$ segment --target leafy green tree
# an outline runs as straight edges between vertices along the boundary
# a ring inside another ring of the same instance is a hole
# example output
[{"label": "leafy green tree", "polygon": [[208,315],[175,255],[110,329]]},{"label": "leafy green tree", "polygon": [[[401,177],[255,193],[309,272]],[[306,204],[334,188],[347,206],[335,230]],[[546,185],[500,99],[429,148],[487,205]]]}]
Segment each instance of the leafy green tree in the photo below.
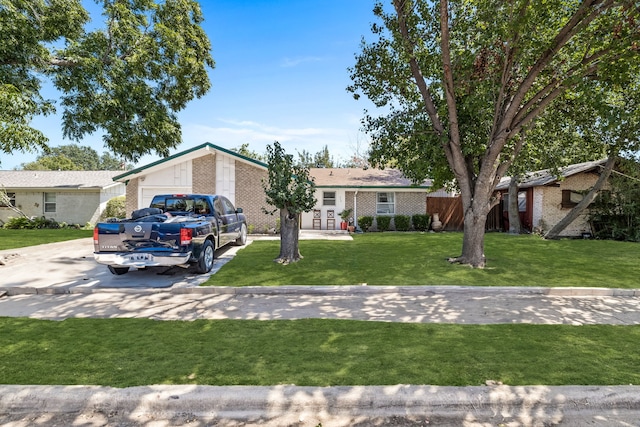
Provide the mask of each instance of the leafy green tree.
[{"label": "leafy green tree", "polygon": [[199,4],[196,0],[170,0],[159,2],[148,0],[102,0],[104,24],[100,29],[89,25],[89,15],[79,0],[0,0],[0,118],[0,150],[6,153],[46,149],[48,140],[41,132],[31,127],[31,118],[55,112],[54,101],[44,98],[41,93],[42,84],[48,77],[61,93],[63,136],[77,141],[89,134],[102,130],[105,144],[111,151],[131,161],[151,152],[164,156],[181,142],[181,129],[176,115],[191,99],[203,96],[209,89],[208,67],[215,66],[210,51],[210,43],[201,26],[203,19]]},{"label": "leafy green tree", "polygon": [[130,164],[128,164],[121,159],[105,151],[100,157],[99,162],[99,170],[130,170],[134,167]]},{"label": "leafy green tree", "polygon": [[[392,0],[391,11],[378,2],[373,13],[382,21],[371,26],[377,40],[363,43],[351,73],[353,84],[349,89],[357,96],[364,94],[387,113],[376,117],[366,114],[363,125],[371,137],[371,159],[374,164],[396,163],[410,179],[419,181],[429,176],[441,183],[454,177],[461,194],[464,214],[464,235],[461,255],[450,260],[478,267],[485,266],[484,235],[487,214],[499,200],[494,195],[495,186],[522,152],[525,139],[518,136],[535,124],[535,120],[549,109],[561,114],[555,103],[560,97],[574,93],[580,95],[575,101],[578,106],[597,102],[594,98],[584,96],[595,82],[604,86],[624,85],[631,80],[638,57],[640,10],[634,0],[593,0],[578,2],[567,0],[516,0],[506,2],[502,0]],[[549,134],[545,145],[554,138]]]},{"label": "leafy green tree", "polygon": [[301,151],[303,152],[298,152],[298,164],[305,167],[310,168],[331,168],[335,167],[335,163],[329,152],[327,144],[322,149],[313,155],[306,150]]},{"label": "leafy green tree", "polygon": [[243,143],[240,147],[232,148],[231,150],[243,156],[263,162],[266,160],[266,156],[258,153],[256,151],[249,149],[249,144],[247,143]]},{"label": "leafy green tree", "polygon": [[306,166],[294,163],[292,155],[286,153],[277,141],[271,146],[267,146],[268,181],[263,183],[267,203],[280,210],[280,253],[275,262],[286,264],[297,261],[302,258],[299,249],[299,215],[303,212],[307,212],[313,209],[316,203],[315,194],[315,185],[309,176],[309,170]]},{"label": "leafy green tree", "polygon": [[63,155],[49,155],[40,157],[35,161],[21,165],[23,170],[54,170],[64,171],[79,170],[83,170],[81,166],[77,164],[71,159]]},{"label": "leafy green tree", "polygon": [[43,154],[37,157],[36,161],[24,164],[22,164],[22,169],[27,170],[122,170],[124,165],[123,161],[108,153],[104,153],[100,156],[93,148],[86,146],[79,146],[75,144],[58,146],[47,149],[47,154]]},{"label": "leafy green tree", "polygon": [[314,167],[319,168],[335,168],[335,163],[329,152],[327,144],[322,149],[314,155]]}]

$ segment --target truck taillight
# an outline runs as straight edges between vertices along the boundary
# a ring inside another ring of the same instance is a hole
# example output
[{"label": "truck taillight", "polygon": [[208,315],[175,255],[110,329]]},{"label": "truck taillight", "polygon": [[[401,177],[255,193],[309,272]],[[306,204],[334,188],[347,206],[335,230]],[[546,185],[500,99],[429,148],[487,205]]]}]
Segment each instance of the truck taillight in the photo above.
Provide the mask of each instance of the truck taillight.
[{"label": "truck taillight", "polygon": [[192,240],[192,229],[182,228],[181,227],[180,234],[180,244],[183,245],[190,245]]},{"label": "truck taillight", "polygon": [[98,245],[98,236],[99,234],[98,227],[94,227],[93,234],[93,238],[94,244]]}]

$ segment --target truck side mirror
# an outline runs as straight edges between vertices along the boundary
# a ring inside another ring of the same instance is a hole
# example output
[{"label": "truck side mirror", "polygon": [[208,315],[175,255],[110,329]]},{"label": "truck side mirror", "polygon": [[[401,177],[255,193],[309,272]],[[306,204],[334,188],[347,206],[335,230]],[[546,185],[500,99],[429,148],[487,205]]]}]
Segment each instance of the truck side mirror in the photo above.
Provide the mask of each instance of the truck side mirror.
[{"label": "truck side mirror", "polygon": [[241,208],[236,208],[236,213],[243,213],[243,209]]}]

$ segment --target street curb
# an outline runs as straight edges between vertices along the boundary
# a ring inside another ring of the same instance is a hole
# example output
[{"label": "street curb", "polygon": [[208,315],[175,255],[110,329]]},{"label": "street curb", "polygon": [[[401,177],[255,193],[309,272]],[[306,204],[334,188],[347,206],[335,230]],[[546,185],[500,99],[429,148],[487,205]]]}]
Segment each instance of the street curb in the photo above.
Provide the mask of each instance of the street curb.
[{"label": "street curb", "polygon": [[113,293],[139,294],[143,295],[159,293],[209,295],[244,295],[248,294],[257,295],[362,295],[388,294],[409,295],[461,294],[468,295],[538,295],[564,297],[603,297],[607,296],[618,297],[640,297],[640,289],[569,287],[485,287],[463,286],[368,286],[364,285],[340,286],[300,286],[262,287],[258,286],[244,287],[197,286],[189,287],[165,288],[130,287],[116,288],[112,287],[106,288],[94,287],[90,288],[72,287],[45,288],[27,287],[7,287],[2,289],[8,296],[25,295],[47,295]]},{"label": "street curb", "polygon": [[332,426],[385,425],[391,421],[396,425],[464,425],[468,427],[492,425],[528,426],[551,425],[576,426],[588,424],[612,425],[614,421],[621,421],[620,426],[640,418],[640,386],[479,386],[465,387],[396,385],[375,386],[300,387],[287,385],[270,387],[244,386],[202,386],[186,385],[166,386],[160,385],[123,388],[92,386],[0,386],[0,421],[17,420],[42,414],[51,422],[62,420],[71,424],[89,417],[94,425],[147,425],[151,419],[155,425],[181,425],[196,421],[223,426],[252,425],[273,426],[291,425],[302,426],[328,425]]}]

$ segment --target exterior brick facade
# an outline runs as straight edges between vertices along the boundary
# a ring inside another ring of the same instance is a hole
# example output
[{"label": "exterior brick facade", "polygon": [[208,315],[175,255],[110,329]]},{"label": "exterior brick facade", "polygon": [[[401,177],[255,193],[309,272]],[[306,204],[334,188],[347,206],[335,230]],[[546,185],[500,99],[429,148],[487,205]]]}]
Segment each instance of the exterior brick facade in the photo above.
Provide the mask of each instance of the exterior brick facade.
[{"label": "exterior brick facade", "polygon": [[126,198],[125,207],[127,216],[130,216],[132,212],[138,208],[138,190],[139,178],[133,178],[128,181],[126,185]]},{"label": "exterior brick facade", "polygon": [[[398,191],[386,191],[381,188],[380,192],[392,192],[395,196],[395,215],[406,215],[410,216],[416,214],[426,214],[426,192]],[[357,210],[356,214],[358,217],[369,216],[376,217],[377,205],[377,193],[380,191],[359,191],[357,195]],[[355,192],[353,191],[347,191],[345,194],[345,205],[347,209],[353,209]]]},{"label": "exterior brick facade", "polygon": [[209,154],[204,156],[193,159],[192,164],[192,192],[198,194],[216,194],[216,159],[215,154]]},{"label": "exterior brick facade", "polygon": [[247,222],[251,231],[255,233],[260,233],[272,228],[276,228],[276,218],[278,218],[278,213],[271,215],[265,214],[262,210],[263,207],[270,210],[274,208],[266,205],[266,197],[262,185],[262,180],[267,180],[268,176],[267,171],[262,169],[240,161],[235,161],[236,177],[236,206],[242,208],[247,218]]}]

